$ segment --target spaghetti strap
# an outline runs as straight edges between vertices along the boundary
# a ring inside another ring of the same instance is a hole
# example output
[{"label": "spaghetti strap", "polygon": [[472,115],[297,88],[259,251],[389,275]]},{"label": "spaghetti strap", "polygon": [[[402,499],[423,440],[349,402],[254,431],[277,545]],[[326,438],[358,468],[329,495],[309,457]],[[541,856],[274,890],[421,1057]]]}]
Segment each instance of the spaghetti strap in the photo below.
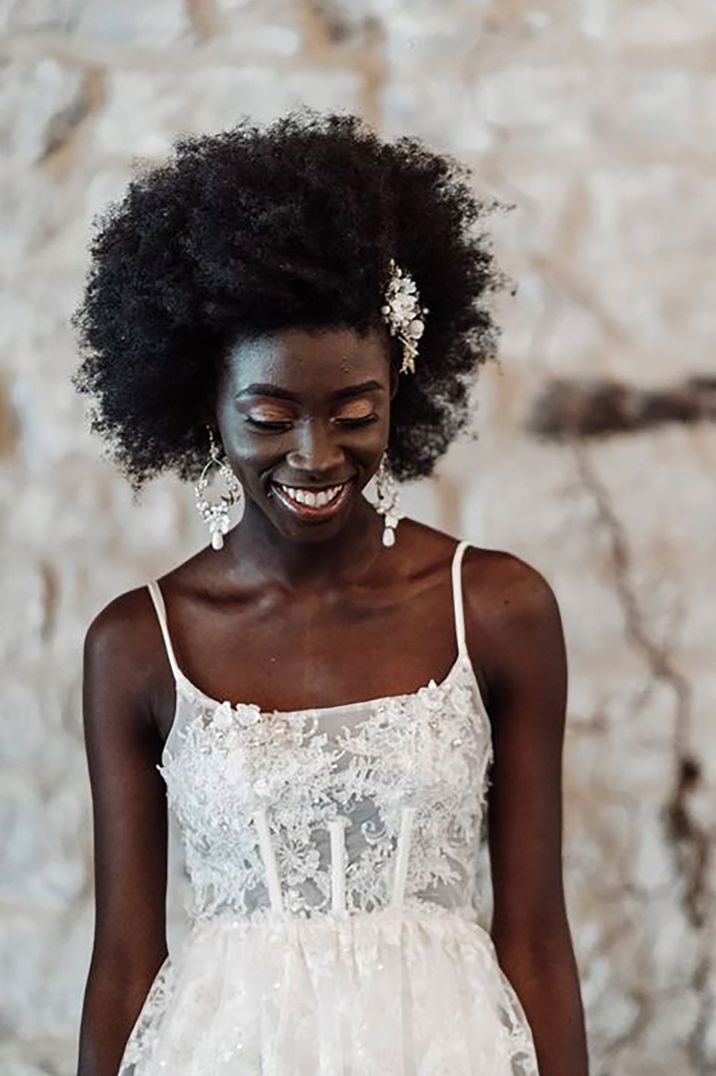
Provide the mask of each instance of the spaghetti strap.
[{"label": "spaghetti strap", "polygon": [[147,587],[150,593],[161,629],[167,655],[175,681],[182,680],[182,674],[177,663],[169,633],[166,616],[166,608],[162,593],[157,580],[152,580],[147,583]]},{"label": "spaghetti strap", "polygon": [[467,656],[466,637],[465,631],[461,565],[464,553],[469,543],[465,540],[461,540],[456,547],[453,555],[452,566],[452,588],[455,628],[457,640],[458,654],[461,658]]}]

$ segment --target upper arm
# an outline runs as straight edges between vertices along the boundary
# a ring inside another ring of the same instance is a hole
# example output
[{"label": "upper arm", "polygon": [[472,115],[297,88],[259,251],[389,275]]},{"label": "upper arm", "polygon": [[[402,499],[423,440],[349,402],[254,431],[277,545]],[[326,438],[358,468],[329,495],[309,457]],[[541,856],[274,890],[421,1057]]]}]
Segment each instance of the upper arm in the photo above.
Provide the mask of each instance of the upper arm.
[{"label": "upper arm", "polygon": [[[545,944],[558,946],[568,939],[562,872],[562,757],[567,691],[567,660],[561,616],[554,593],[542,575],[517,557],[497,553],[486,572],[483,566],[480,584],[467,594],[468,642],[472,638],[488,690],[488,705],[494,748],[492,777],[488,793],[488,838],[494,899],[492,933],[497,948],[503,952],[530,947],[543,952]],[[472,576],[481,574],[476,564]]]},{"label": "upper arm", "polygon": [[156,767],[161,757],[161,736],[152,716],[149,702],[146,640],[137,626],[142,597],[136,591],[112,601],[93,621],[85,637],[83,664],[83,721],[92,799],[94,835],[95,911],[94,973],[106,969],[117,982],[145,984],[166,954],[165,909],[167,861],[166,799],[163,781]]}]

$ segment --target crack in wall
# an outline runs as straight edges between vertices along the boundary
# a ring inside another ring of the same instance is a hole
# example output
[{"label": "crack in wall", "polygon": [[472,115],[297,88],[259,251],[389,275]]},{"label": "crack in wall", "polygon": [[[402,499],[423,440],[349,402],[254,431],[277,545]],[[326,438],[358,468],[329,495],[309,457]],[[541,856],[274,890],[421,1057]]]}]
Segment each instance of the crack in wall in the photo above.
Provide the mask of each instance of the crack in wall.
[{"label": "crack in wall", "polygon": [[690,977],[690,983],[699,1001],[698,1016],[687,1044],[688,1053],[697,1073],[706,1073],[709,1063],[707,1055],[706,1037],[714,1001],[709,989],[712,967],[706,931],[709,896],[707,880],[711,851],[711,834],[702,827],[691,806],[691,800],[703,781],[700,764],[690,750],[691,688],[668,652],[668,640],[659,645],[650,635],[632,584],[631,558],[624,527],[614,511],[607,489],[600,479],[589,453],[579,437],[570,437],[578,472],[596,507],[598,520],[608,538],[614,573],[615,591],[624,615],[626,636],[643,657],[654,680],[662,681],[670,687],[675,697],[673,746],[674,760],[673,782],[665,802],[662,814],[665,838],[678,876],[683,883],[681,902],[688,921],[700,943],[700,955]]},{"label": "crack in wall", "polygon": [[100,113],[106,101],[105,72],[99,67],[89,67],[84,70],[81,83],[73,100],[68,106],[55,114],[49,123],[46,131],[44,148],[38,164],[47,169],[59,181],[65,181],[76,165],[83,141],[89,137],[89,130]]},{"label": "crack in wall", "polygon": [[527,423],[530,432],[556,440],[566,431],[573,436],[596,437],[611,433],[622,433],[654,428],[667,422],[691,423],[716,420],[716,378],[704,375],[695,375],[667,389],[645,389],[612,379],[602,378],[585,379],[555,378],[550,381],[534,404]]}]

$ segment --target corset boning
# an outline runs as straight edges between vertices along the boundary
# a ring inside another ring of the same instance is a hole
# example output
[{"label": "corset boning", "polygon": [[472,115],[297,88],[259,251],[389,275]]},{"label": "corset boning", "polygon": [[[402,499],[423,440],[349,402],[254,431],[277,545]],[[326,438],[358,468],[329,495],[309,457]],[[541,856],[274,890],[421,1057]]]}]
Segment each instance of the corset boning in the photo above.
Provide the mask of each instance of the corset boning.
[{"label": "corset boning", "polygon": [[471,917],[481,908],[476,886],[476,864],[492,750],[489,721],[468,658],[462,658],[439,685],[433,681],[415,693],[341,707],[267,715],[251,704],[215,703],[185,685],[178,685],[176,719],[159,767],[167,786],[168,803],[179,823],[193,895],[192,918],[205,919],[225,914],[248,918],[281,915],[352,914],[403,905],[436,905]]}]

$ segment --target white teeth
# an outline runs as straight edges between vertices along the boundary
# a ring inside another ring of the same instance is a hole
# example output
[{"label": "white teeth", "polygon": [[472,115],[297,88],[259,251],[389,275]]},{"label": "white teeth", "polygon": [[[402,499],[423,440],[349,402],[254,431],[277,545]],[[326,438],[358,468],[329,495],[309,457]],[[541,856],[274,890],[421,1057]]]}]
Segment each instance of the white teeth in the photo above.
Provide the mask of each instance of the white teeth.
[{"label": "white teeth", "polygon": [[281,489],[292,501],[312,507],[323,507],[332,501],[344,487],[345,483],[318,491],[280,485]]}]

